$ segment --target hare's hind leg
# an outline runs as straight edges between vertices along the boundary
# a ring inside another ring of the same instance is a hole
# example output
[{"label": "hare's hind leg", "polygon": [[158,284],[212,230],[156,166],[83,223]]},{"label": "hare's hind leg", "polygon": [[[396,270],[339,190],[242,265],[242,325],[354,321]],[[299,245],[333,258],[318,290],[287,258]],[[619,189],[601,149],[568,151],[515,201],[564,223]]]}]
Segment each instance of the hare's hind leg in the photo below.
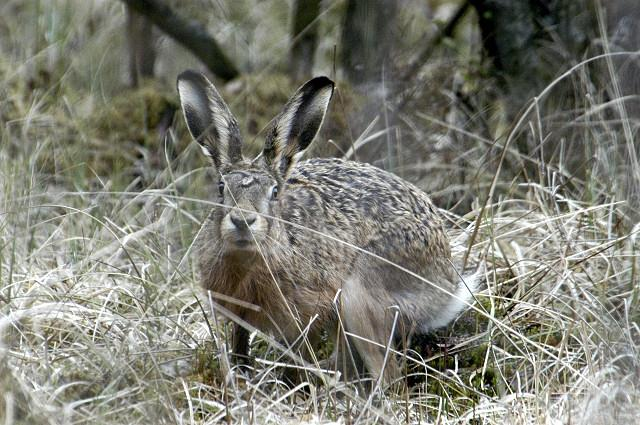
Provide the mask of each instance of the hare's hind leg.
[{"label": "hare's hind leg", "polygon": [[369,272],[361,273],[361,276],[353,276],[345,282],[341,296],[341,313],[346,332],[354,336],[347,338],[353,348],[358,352],[353,354],[361,359],[370,375],[374,378],[374,384],[382,372],[385,384],[390,385],[400,376],[398,365],[392,352],[394,339],[391,334],[397,326],[399,318],[397,306],[386,302],[376,289],[380,288],[376,281],[382,277],[373,269]]}]

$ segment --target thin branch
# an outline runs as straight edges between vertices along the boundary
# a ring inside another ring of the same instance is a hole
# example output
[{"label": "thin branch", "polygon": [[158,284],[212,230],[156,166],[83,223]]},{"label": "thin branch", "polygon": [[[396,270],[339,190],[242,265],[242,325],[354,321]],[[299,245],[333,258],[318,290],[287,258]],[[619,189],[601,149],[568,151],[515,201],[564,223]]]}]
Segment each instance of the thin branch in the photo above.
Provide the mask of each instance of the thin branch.
[{"label": "thin branch", "polygon": [[167,5],[161,0],[121,0],[128,6],[140,14],[145,16],[164,32],[189,50],[204,63],[211,72],[223,80],[228,81],[239,75],[239,71],[231,61],[224,53],[216,41],[208,32],[204,26],[194,21],[188,20],[178,15]]}]

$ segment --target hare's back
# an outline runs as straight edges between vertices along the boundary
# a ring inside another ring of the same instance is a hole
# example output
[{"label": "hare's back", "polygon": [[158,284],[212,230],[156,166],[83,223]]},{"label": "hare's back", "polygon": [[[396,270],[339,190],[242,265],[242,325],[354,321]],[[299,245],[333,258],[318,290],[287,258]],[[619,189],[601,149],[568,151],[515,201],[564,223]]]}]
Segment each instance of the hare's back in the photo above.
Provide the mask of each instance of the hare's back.
[{"label": "hare's back", "polygon": [[338,159],[315,158],[300,163],[293,169],[290,177],[287,182],[289,191],[298,192],[312,191],[320,196],[325,206],[336,208],[348,213],[360,212],[371,218],[376,217],[398,219],[406,215],[419,216],[425,215],[429,216],[436,215],[435,209],[428,196],[414,185],[389,172],[368,164]]},{"label": "hare's back", "polygon": [[390,243],[396,245],[416,245],[422,247],[431,240],[444,238],[444,229],[436,209],[427,195],[415,186],[393,174],[368,164],[338,159],[323,159],[317,158],[298,163],[288,180],[289,204],[287,208],[291,218],[304,217],[304,225],[346,237],[352,242],[357,242],[361,247],[377,245],[388,247]]}]

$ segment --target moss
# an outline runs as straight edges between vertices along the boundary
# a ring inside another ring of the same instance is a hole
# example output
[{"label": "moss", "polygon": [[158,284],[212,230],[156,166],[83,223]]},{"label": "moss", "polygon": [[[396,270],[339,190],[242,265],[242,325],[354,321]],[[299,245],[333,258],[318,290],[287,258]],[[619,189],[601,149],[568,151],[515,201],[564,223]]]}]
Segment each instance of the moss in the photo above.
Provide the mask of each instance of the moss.
[{"label": "moss", "polygon": [[563,340],[563,332],[553,327],[548,323],[534,323],[522,329],[522,333],[528,338],[538,343],[545,345],[557,346]]},{"label": "moss", "polygon": [[[247,74],[220,88],[221,94],[238,120],[245,141],[244,154],[250,157],[256,156],[262,148],[264,141],[264,132],[273,118],[280,112],[287,101],[302,83],[293,82],[287,74],[272,73],[267,75],[263,74]],[[356,110],[357,97],[347,82],[336,82],[336,90],[324,123],[317,139],[310,148],[307,157],[324,156],[339,156],[348,150],[352,143],[346,111]]]},{"label": "moss", "polygon": [[253,157],[259,153],[262,147],[263,139],[257,135],[264,136],[264,131],[272,118],[277,115],[295,89],[286,75],[276,73],[265,76],[258,74],[246,74],[239,77],[230,83],[218,87],[219,91],[237,120],[244,139],[243,153],[247,156]]},{"label": "moss", "polygon": [[[422,379],[413,383],[413,389],[419,388],[431,396],[427,400],[431,407],[438,409],[443,405],[448,405],[448,401],[452,399],[456,400],[456,408],[471,408],[479,403],[484,398],[498,397],[502,393],[504,385],[500,381],[500,375],[497,370],[497,366],[492,364],[490,359],[486,369],[484,366],[486,349],[488,349],[488,343],[484,343],[478,346],[467,349],[454,355],[443,353],[443,355],[428,363],[428,366],[438,372],[422,372]],[[451,370],[456,370],[456,378],[451,378]],[[450,410],[445,406],[444,411]]]},{"label": "moss", "polygon": [[[414,339],[411,348],[425,359],[431,359],[427,364],[428,369],[414,365],[409,367],[407,371],[409,376],[407,380],[410,390],[424,392],[432,396],[428,400],[429,405],[435,409],[441,409],[443,405],[449,406],[450,400],[455,400],[456,409],[475,407],[482,399],[498,397],[504,394],[509,384],[503,381],[502,376],[511,376],[518,366],[516,362],[496,364],[492,355],[487,356],[487,352],[500,344],[501,336],[497,333],[491,341],[488,336],[474,345],[468,345],[453,351],[457,344],[472,335],[477,335],[488,329],[489,323],[488,319],[472,310],[469,310],[448,328],[429,335],[420,335]],[[491,301],[487,298],[479,297],[477,306],[482,310],[491,311]],[[503,314],[501,305],[495,304],[496,315],[501,318]],[[444,411],[451,411],[446,406]]]},{"label": "moss", "polygon": [[[35,125],[8,127],[9,140],[24,138],[28,140],[56,139],[56,144],[40,150],[34,160],[38,170],[56,180],[63,178],[76,182],[93,182],[100,187],[106,180],[111,182],[111,189],[117,190],[127,186],[136,178],[141,178],[141,184],[145,185],[153,181],[159,170],[165,169],[164,132],[172,125],[177,145],[169,145],[168,157],[185,150],[192,142],[182,118],[176,114],[180,108],[178,95],[174,89],[154,80],[144,80],[138,89],[125,88],[119,93],[101,103],[94,102],[93,109],[80,113],[81,108],[91,105],[79,94],[72,92],[68,86],[64,99],[55,95],[45,74],[38,75],[31,81],[12,80],[11,92],[30,93],[29,98],[6,96],[7,100],[0,105],[0,117],[7,122],[22,123],[24,117],[30,115],[29,107],[37,93],[47,93],[40,105],[50,125]],[[244,75],[231,83],[217,87],[238,120],[245,141],[244,154],[252,158],[259,153],[264,143],[264,130],[298,87],[286,75],[274,73],[267,75]],[[348,87],[341,83],[318,140],[312,146],[308,156],[335,156],[348,149],[350,142],[347,119],[343,112],[345,103],[351,104]],[[37,88],[35,93],[27,89],[27,84]],[[17,141],[15,155],[21,150]],[[76,109],[68,109],[66,101]],[[326,143],[331,138],[334,143]]]},{"label": "moss", "polygon": [[208,342],[197,347],[194,354],[194,365],[192,374],[190,379],[215,387],[221,385],[223,378],[220,366],[219,358],[216,354],[215,346],[213,342]]},{"label": "moss", "polygon": [[158,141],[158,128],[163,125],[169,125],[172,119],[166,124],[162,121],[167,119],[167,115],[173,116],[173,114],[179,107],[177,100],[177,95],[170,93],[160,84],[152,80],[146,80],[139,88],[124,91],[110,100],[103,106],[97,109],[88,120],[88,124],[97,138],[116,142],[131,142],[146,146],[155,146]]},{"label": "moss", "polygon": [[[127,186],[135,177],[142,177],[143,181],[148,182],[152,180],[159,169],[164,169],[164,135],[174,120],[174,116],[179,107],[177,96],[159,83],[147,80],[138,89],[127,89],[110,99],[103,105],[97,107],[81,124],[88,138],[82,142],[84,153],[80,152],[80,157],[85,159],[87,164],[86,174],[94,173],[99,176],[109,176],[116,187]],[[184,148],[187,144],[186,137],[179,146],[169,146],[172,150]],[[87,151],[93,153],[87,156]],[[170,152],[170,158],[174,152]]]}]

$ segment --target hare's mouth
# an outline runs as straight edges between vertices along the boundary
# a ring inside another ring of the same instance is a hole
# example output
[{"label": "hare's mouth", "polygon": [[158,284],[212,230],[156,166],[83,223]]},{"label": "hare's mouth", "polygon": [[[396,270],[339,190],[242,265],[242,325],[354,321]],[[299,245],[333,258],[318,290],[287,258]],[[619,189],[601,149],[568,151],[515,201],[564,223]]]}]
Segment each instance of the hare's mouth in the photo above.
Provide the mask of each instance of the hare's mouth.
[{"label": "hare's mouth", "polygon": [[246,239],[242,238],[244,239],[238,239],[232,242],[234,246],[241,249],[245,249],[252,248],[254,244],[254,243],[253,239]]},{"label": "hare's mouth", "polygon": [[246,235],[244,234],[240,235],[236,234],[234,235],[229,235],[225,238],[226,240],[227,250],[232,251],[255,251],[257,250],[255,238],[251,235]]}]

